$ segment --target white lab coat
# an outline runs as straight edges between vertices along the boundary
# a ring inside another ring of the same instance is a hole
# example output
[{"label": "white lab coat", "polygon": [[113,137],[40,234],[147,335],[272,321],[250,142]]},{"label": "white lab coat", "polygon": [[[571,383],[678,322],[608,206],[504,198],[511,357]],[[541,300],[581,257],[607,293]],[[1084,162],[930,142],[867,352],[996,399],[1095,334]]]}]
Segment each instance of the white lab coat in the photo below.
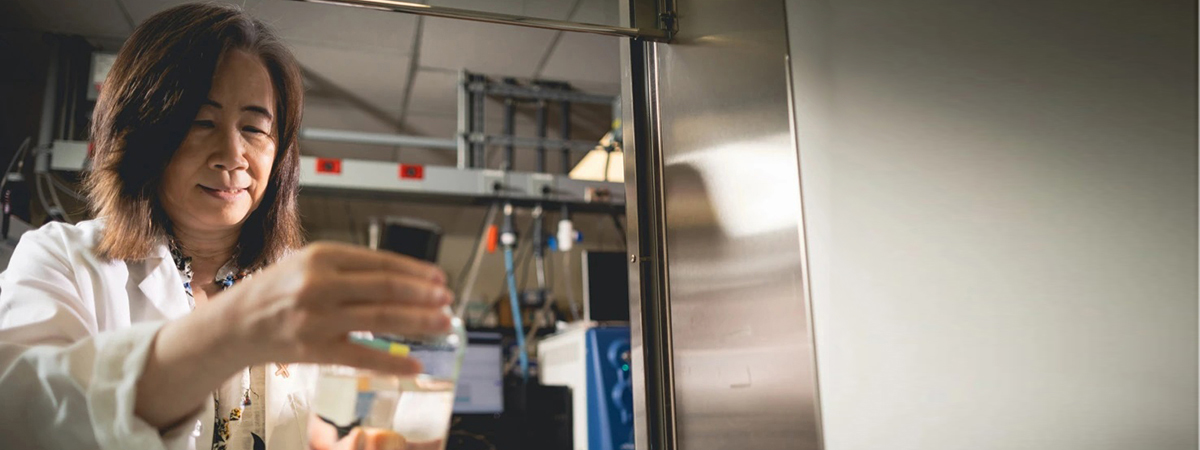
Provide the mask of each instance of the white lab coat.
[{"label": "white lab coat", "polygon": [[[102,221],[85,221],[75,225],[52,223],[26,233],[16,247],[7,270],[0,275],[0,448],[210,449],[215,405],[210,397],[197,414],[162,434],[134,415],[136,383],[144,367],[153,337],[162,324],[191,312],[180,275],[166,245],[159,245],[149,259],[128,261],[103,261],[93,253]],[[289,378],[276,377],[271,366],[266,371],[266,441],[268,449],[303,449],[309,396],[315,371],[310,366],[291,366]]]}]

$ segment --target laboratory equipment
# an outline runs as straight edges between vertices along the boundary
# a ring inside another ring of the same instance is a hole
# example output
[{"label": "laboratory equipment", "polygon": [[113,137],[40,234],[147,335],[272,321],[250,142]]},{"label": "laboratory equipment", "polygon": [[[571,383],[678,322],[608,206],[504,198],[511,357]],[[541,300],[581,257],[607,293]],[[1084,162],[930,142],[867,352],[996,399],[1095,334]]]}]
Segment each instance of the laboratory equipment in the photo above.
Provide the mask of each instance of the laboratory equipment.
[{"label": "laboratory equipment", "polygon": [[538,358],[541,384],[568,386],[572,391],[572,423],[574,450],[630,450],[634,449],[632,385],[630,361],[630,330],[628,326],[597,327],[580,326],[543,339],[538,346]]}]

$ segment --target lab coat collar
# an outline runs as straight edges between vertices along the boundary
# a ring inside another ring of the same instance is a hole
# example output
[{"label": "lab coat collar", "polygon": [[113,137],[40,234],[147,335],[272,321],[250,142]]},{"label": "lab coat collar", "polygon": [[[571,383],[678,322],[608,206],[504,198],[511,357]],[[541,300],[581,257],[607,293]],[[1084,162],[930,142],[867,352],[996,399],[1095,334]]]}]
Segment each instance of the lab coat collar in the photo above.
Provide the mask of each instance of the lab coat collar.
[{"label": "lab coat collar", "polygon": [[166,259],[173,260],[166,238],[160,238],[156,244],[154,245],[150,254],[146,259],[148,261],[153,260],[160,261]]},{"label": "lab coat collar", "polygon": [[130,277],[142,276],[141,280],[136,280],[139,289],[149,302],[153,304],[167,319],[173,319],[185,315],[191,311],[191,306],[186,297],[183,286],[183,281],[176,268],[166,243],[159,243],[154,248],[150,256],[142,260],[129,262],[131,268],[137,265],[141,266],[137,272],[131,271]]}]

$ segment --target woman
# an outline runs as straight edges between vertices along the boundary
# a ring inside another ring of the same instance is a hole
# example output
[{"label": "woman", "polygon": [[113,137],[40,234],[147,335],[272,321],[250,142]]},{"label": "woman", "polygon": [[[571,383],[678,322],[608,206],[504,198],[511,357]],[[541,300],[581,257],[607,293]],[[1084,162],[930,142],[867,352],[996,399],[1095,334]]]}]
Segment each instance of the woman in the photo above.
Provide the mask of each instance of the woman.
[{"label": "woman", "polygon": [[400,374],[416,373],[420,364],[347,342],[347,332],[358,330],[403,334],[445,332],[450,322],[441,309],[453,300],[438,268],[406,257],[335,244],[318,244],[299,249],[301,238],[296,202],[299,157],[297,143],[303,88],[295,59],[264,25],[231,6],[184,5],[155,15],[139,26],[121,49],[96,108],[93,127],[94,167],[85,180],[89,202],[98,219],[73,225],[50,224],[24,235],[0,281],[0,393],[0,436],[14,448],[209,448],[278,448],[302,448],[311,374],[289,363],[335,363]]}]

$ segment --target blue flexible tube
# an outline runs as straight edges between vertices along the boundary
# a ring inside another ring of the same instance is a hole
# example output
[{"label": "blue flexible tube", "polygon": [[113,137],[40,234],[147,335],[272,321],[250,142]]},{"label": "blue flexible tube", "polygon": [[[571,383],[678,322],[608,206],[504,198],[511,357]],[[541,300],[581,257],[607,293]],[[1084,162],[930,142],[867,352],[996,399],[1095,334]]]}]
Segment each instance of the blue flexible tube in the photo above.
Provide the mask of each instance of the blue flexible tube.
[{"label": "blue flexible tube", "polygon": [[504,256],[507,282],[510,298],[510,305],[512,312],[514,325],[519,353],[518,357],[523,381],[528,380],[528,361],[527,350],[518,300],[517,287],[515,278],[513,258],[513,250],[511,245],[504,245]]}]

